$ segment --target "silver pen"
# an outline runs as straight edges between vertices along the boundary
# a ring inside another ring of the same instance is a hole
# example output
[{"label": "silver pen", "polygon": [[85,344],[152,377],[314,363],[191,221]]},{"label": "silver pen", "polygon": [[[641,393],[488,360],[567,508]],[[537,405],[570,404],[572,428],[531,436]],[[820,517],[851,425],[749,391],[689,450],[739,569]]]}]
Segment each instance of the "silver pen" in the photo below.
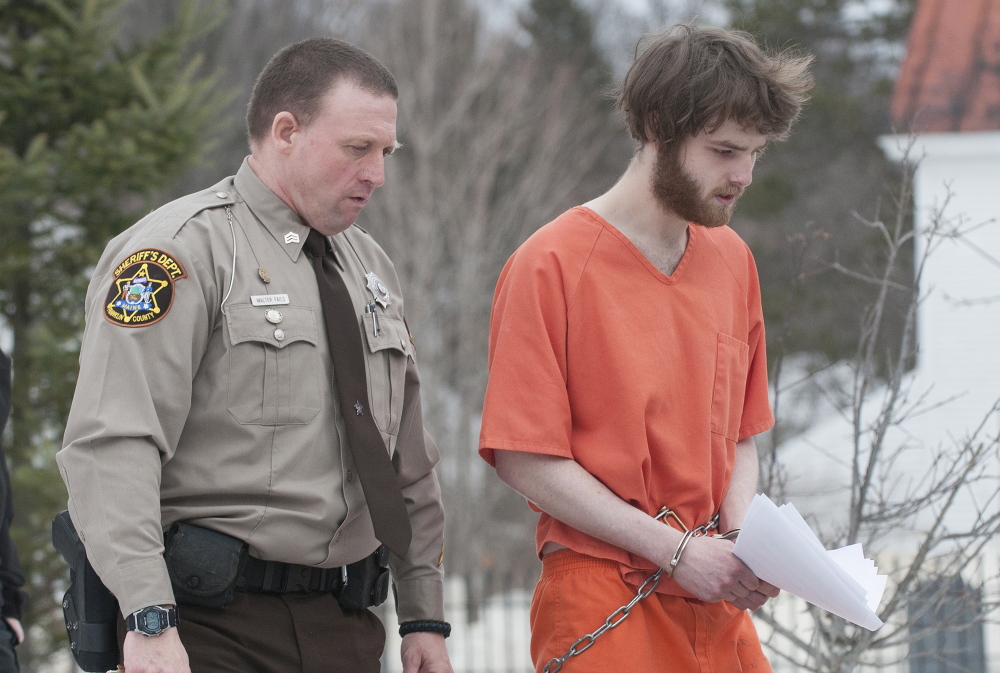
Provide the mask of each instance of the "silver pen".
[{"label": "silver pen", "polygon": [[366,313],[371,313],[373,317],[373,335],[376,337],[380,336],[380,328],[377,310],[377,306],[374,301],[370,304],[366,305],[365,309]]}]

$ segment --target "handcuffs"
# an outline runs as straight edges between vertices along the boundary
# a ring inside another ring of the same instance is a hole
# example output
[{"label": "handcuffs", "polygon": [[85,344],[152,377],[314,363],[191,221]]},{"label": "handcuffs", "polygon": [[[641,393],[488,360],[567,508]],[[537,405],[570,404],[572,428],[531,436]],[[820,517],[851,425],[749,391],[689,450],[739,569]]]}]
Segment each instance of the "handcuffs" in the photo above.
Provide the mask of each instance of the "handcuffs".
[{"label": "handcuffs", "polygon": [[[689,529],[673,509],[663,506],[654,518],[668,525],[668,519],[673,519],[684,533],[666,569],[668,576],[672,578],[675,570],[687,545],[692,537],[701,537],[706,535],[709,530],[718,529],[720,517],[719,513],[714,514],[707,523],[694,529]],[[731,540],[738,536],[741,529],[737,528],[724,533],[717,533],[711,538]]]}]

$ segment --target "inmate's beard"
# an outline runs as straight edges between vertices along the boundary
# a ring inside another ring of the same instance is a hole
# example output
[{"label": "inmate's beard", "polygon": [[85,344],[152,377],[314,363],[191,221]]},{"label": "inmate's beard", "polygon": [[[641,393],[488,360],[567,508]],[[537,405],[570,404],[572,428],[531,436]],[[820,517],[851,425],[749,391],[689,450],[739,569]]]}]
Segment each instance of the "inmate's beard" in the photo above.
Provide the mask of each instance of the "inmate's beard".
[{"label": "inmate's beard", "polygon": [[726,207],[713,201],[715,196],[732,197],[740,198],[744,190],[736,186],[715,190],[705,199],[700,196],[703,190],[694,177],[684,169],[680,162],[680,143],[674,143],[668,150],[658,152],[652,180],[652,188],[654,195],[662,207],[687,221],[707,227],[719,227],[729,223],[736,205],[736,201]]}]

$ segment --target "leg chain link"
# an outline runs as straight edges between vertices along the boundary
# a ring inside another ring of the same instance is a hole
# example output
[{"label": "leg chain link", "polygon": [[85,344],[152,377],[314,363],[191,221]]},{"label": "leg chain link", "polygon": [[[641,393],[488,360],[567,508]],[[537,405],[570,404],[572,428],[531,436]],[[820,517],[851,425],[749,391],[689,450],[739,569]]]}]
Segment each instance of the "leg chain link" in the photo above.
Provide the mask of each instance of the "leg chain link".
[{"label": "leg chain link", "polygon": [[[653,593],[659,584],[664,569],[660,568],[648,577],[639,588],[635,597],[627,604],[615,610],[597,630],[580,638],[572,644],[567,652],[561,657],[557,657],[550,660],[543,669],[543,673],[558,673],[567,660],[582,653],[594,644],[597,638],[618,625],[628,617],[635,605]],[[692,537],[700,537],[706,535],[708,531],[718,527],[719,517],[718,512],[705,524],[696,528],[692,531]],[[654,518],[665,522],[669,518],[675,520],[681,527],[685,533],[689,531],[674,511],[664,507]]]}]

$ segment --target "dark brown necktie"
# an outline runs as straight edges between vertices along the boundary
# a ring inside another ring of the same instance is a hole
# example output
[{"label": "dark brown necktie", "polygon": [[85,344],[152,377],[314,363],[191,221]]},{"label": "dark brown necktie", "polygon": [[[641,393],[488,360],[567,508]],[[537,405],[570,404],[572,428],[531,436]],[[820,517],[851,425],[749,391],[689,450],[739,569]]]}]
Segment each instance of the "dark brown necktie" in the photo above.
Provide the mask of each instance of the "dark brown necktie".
[{"label": "dark brown necktie", "polygon": [[358,313],[355,309],[347,286],[328,249],[326,237],[311,229],[304,247],[311,257],[319,289],[329,346],[334,366],[334,380],[353,458],[371,516],[376,537],[398,556],[404,557],[411,541],[412,532],[404,500],[383,439],[371,414],[365,366],[365,351],[361,336]]}]

